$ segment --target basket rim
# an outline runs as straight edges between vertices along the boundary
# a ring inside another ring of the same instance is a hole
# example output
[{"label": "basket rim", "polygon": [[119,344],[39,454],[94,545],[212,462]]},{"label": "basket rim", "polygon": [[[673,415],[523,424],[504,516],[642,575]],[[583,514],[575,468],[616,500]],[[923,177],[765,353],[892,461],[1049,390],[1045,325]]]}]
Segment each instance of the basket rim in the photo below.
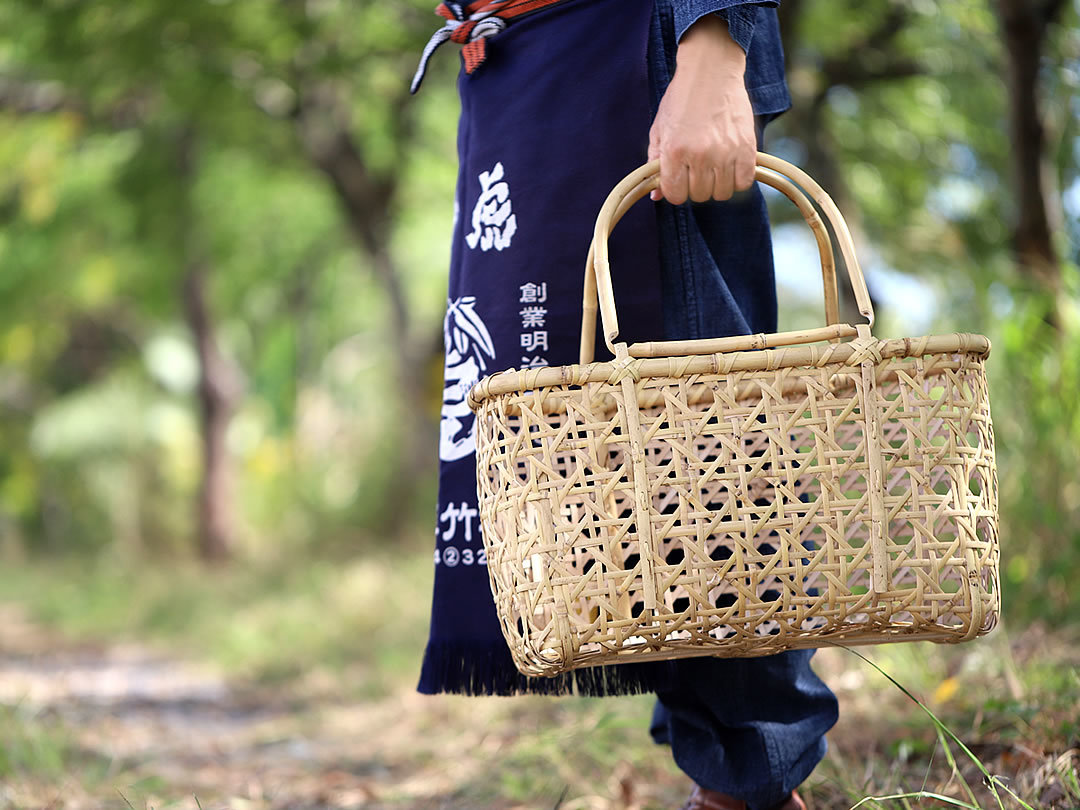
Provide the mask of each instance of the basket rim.
[{"label": "basket rim", "polygon": [[477,412],[485,400],[508,393],[521,393],[541,388],[602,382],[615,384],[628,375],[636,380],[664,378],[679,379],[704,374],[768,371],[789,368],[818,368],[829,365],[846,365],[856,368],[868,359],[878,362],[888,359],[917,357],[934,354],[968,354],[984,360],[990,354],[991,342],[985,335],[972,333],[884,339],[857,339],[837,344],[794,346],[780,348],[740,351],[704,355],[643,358],[522,369],[512,368],[485,376],[470,389],[467,400],[471,409]]}]

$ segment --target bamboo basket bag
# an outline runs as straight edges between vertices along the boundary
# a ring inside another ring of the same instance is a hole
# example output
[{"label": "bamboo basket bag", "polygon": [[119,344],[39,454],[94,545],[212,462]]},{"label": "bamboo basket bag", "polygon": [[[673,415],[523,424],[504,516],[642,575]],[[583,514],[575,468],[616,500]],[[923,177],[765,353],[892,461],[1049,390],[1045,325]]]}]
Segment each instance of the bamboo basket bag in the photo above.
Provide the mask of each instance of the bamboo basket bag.
[{"label": "bamboo basket bag", "polygon": [[[845,222],[831,199],[804,172],[771,155],[759,154],[756,179],[782,191],[798,206],[817,238],[824,278],[827,326],[806,331],[699,340],[635,343],[616,342],[619,329],[608,264],[607,237],[628,207],[658,185],[657,163],[641,167],[616,186],[600,212],[587,264],[580,364],[500,372],[478,382],[468,396],[476,417],[479,506],[491,585],[502,629],[521,673],[546,677],[584,666],[708,655],[748,658],[803,647],[871,644],[906,640],[967,641],[992,630],[999,610],[996,471],[984,362],[991,348],[987,337],[969,334],[881,340],[872,338],[873,310]],[[866,324],[839,324],[833,250],[828,231],[807,194],[817,203],[835,235]],[[597,291],[605,339],[615,361],[592,362]]]}]

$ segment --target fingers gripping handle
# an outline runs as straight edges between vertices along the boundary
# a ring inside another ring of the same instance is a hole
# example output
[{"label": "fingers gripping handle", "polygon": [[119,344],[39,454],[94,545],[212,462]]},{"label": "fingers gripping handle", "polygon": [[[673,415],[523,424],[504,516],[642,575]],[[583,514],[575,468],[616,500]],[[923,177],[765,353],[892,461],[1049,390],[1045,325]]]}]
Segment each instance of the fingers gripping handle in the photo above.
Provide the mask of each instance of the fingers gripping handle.
[{"label": "fingers gripping handle", "polygon": [[[834,261],[831,244],[825,224],[808,199],[808,194],[819,207],[832,227],[852,285],[859,310],[871,326],[874,319],[873,308],[846,223],[835,204],[818,184],[798,168],[774,156],[758,153],[757,180],[780,190],[797,205],[814,233],[818,243],[824,280],[827,328],[805,332],[693,341],[658,342],[632,345],[629,352],[630,356],[653,356],[659,354],[692,354],[786,345],[855,335],[854,327],[839,324]],[[637,169],[625,178],[612,190],[598,215],[586,270],[581,345],[581,363],[592,361],[597,298],[607,346],[613,353],[619,333],[618,319],[611,282],[608,241],[612,229],[629,207],[659,185],[658,162],[654,161]]]}]

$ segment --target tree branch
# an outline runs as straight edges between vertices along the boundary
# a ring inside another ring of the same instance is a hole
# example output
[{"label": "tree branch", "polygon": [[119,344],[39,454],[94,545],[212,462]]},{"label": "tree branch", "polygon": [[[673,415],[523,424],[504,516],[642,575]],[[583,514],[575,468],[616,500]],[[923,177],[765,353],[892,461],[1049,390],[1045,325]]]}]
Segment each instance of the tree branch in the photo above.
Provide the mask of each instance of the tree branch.
[{"label": "tree branch", "polygon": [[906,78],[924,73],[923,69],[915,60],[896,52],[894,48],[895,39],[905,27],[910,17],[910,11],[906,6],[892,5],[877,26],[859,41],[851,44],[846,50],[845,56],[826,59],[822,66],[824,81],[823,92],[836,85],[860,86],[878,81]]},{"label": "tree branch", "polygon": [[330,88],[320,87],[301,90],[295,119],[301,141],[311,161],[329,179],[344,210],[349,228],[371,260],[373,270],[390,299],[393,326],[399,338],[408,334],[409,326],[408,308],[398,272],[389,255],[391,224],[389,211],[397,190],[397,180],[392,175],[378,176],[372,171],[359,145],[339,115],[339,107]]},{"label": "tree branch", "polygon": [[[367,160],[361,144],[351,131],[345,109],[333,86],[327,83],[307,84],[300,81],[295,121],[297,130],[309,158],[328,178],[344,211],[349,229],[366,255],[373,273],[386,295],[390,305],[389,346],[393,349],[398,387],[403,402],[408,403],[404,417],[409,421],[401,454],[399,487],[404,493],[417,472],[431,465],[430,443],[435,428],[422,404],[425,399],[424,369],[428,367],[431,341],[414,337],[407,299],[398,266],[390,248],[392,229],[391,214],[399,187],[399,174],[395,172],[377,173]],[[405,98],[397,100],[390,116],[395,141],[402,150],[410,141],[414,118]]]},{"label": "tree branch", "polygon": [[103,111],[94,110],[85,100],[73,94],[59,82],[53,81],[0,76],[0,110],[19,116],[45,115],[61,112],[71,112],[90,122],[95,126],[116,130],[133,128],[144,122],[147,117],[150,98],[148,94],[132,94]]},{"label": "tree branch", "polygon": [[920,64],[909,58],[895,55],[880,54],[883,58],[880,62],[873,56],[865,57],[859,61],[849,60],[827,60],[822,68],[827,78],[823,90],[839,85],[855,87],[867,85],[878,81],[902,79],[920,75],[925,72]]}]

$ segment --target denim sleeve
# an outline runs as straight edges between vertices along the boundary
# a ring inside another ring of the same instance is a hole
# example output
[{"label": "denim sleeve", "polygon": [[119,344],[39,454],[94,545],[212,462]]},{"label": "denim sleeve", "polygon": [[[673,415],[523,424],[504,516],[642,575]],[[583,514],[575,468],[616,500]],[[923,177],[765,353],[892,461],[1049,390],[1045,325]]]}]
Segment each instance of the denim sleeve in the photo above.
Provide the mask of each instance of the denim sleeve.
[{"label": "denim sleeve", "polygon": [[687,29],[700,18],[711,13],[715,13],[727,22],[731,37],[745,52],[749,51],[750,43],[753,36],[756,18],[755,6],[775,7],[779,5],[778,0],[674,0],[673,7],[676,39],[680,40]]}]

